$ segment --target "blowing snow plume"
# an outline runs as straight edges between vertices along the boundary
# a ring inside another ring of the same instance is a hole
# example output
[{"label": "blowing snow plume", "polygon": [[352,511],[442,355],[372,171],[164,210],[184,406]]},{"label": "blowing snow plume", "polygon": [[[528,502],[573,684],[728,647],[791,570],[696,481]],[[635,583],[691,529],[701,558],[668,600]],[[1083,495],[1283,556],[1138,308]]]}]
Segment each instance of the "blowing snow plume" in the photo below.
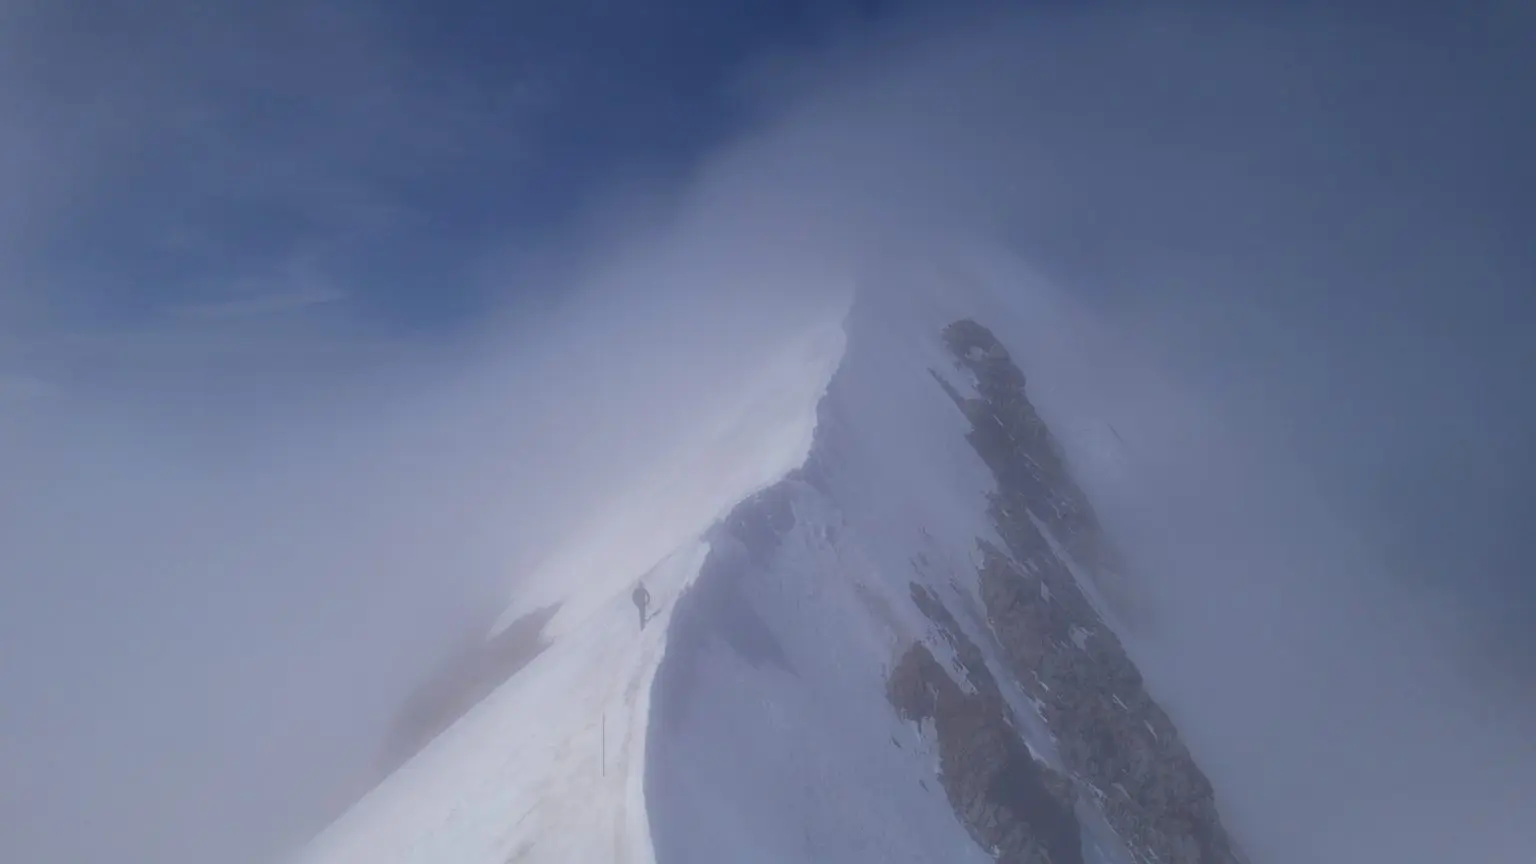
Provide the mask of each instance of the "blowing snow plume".
[{"label": "blowing snow plume", "polygon": [[[0,527],[4,589],[3,848],[16,860],[133,859],[194,862],[262,852],[320,822],[367,785],[393,709],[464,630],[483,630],[516,588],[557,545],[651,491],[661,466],[688,477],[703,416],[728,426],[739,381],[772,365],[790,338],[840,315],[852,287],[879,297],[889,283],[942,263],[952,279],[984,281],[1023,322],[1009,347],[1140,581],[1147,621],[1125,640],[1221,795],[1229,823],[1257,861],[1514,861],[1532,845],[1520,816],[1536,798],[1527,687],[1532,648],[1499,610],[1530,609],[1520,537],[1530,407],[1515,288],[1530,278],[1528,167],[1526,19],[1506,3],[1450,15],[1399,9],[1388,19],[1337,6],[1264,13],[1181,4],[1158,9],[977,11],[968,22],[926,12],[817,57],[769,58],[746,69],[739,92],[759,122],[697,164],[683,184],[600,204],[574,240],[527,259],[496,257],[488,281],[537,275],[547,304],[521,300],[456,345],[398,345],[348,319],[337,291],[287,284],[268,301],[189,306],[152,326],[85,337],[54,325],[23,241],[60,223],[44,170],[49,116],[17,109],[6,176],[28,176],[30,222],[5,209]],[[702,504],[661,531],[687,535],[713,514]]]}]

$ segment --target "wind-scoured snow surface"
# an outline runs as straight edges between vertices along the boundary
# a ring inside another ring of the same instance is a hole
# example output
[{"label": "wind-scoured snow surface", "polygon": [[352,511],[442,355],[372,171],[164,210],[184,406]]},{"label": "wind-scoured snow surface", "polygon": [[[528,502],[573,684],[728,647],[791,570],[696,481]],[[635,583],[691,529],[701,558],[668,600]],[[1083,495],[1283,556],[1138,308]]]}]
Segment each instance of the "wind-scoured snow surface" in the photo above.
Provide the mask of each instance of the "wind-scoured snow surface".
[{"label": "wind-scoured snow surface", "polygon": [[[939,335],[946,324],[979,312],[978,302],[955,285],[923,292],[886,284],[857,303],[849,320],[849,349],[821,407],[816,448],[807,469],[741,509],[738,525],[727,525],[706,571],[674,617],[672,642],[653,696],[647,797],[659,861],[675,864],[715,862],[987,862],[995,859],[967,835],[939,780],[937,748],[930,729],[901,719],[886,698],[886,680],[900,648],[929,636],[932,626],[910,599],[910,584],[923,581],[951,606],[973,642],[990,645],[971,553],[978,537],[997,540],[985,513],[992,477],[965,440],[969,424],[929,373],[954,367]],[[1085,837],[1086,861],[1118,861],[1114,837],[1096,826],[1096,836]],[[1037,716],[1016,682],[1001,680],[1003,694],[1021,721]],[[1050,734],[1036,725],[1027,737],[1032,752],[1055,763]],[[988,666],[1005,668],[989,650]]]},{"label": "wind-scoured snow surface", "polygon": [[[841,352],[842,336],[835,319],[807,331],[745,379],[741,390],[716,413],[699,418],[683,463],[659,465],[622,500],[600,513],[576,533],[579,542],[552,552],[520,590],[519,605],[508,610],[508,620],[555,603],[560,609],[543,631],[551,645],[352,808],[294,860],[303,864],[415,862],[654,862],[644,791],[652,683],[668,645],[668,629],[678,598],[695,579],[709,552],[702,531],[736,502],[802,463],[810,446],[816,405]],[[642,576],[653,601],[643,629],[629,594]]]},{"label": "wind-scoured snow surface", "polygon": [[[961,669],[909,595],[915,579],[947,603],[993,669],[1003,670],[982,608],[973,555],[978,537],[1002,545],[986,517],[992,476],[965,439],[969,423],[932,376],[954,366],[940,335],[946,323],[981,313],[1006,322],[1006,310],[934,272],[861,293],[849,313],[809,331],[753,378],[718,422],[705,422],[694,448],[578,533],[581,542],[545,560],[503,622],[556,603],[560,610],[544,633],[552,644],[348,812],[295,859],[298,864],[369,862],[781,862],[991,861],[945,798],[931,726],[904,721],[887,701],[886,680],[899,648],[925,640],[951,669]],[[1004,673],[999,686],[1035,757],[1060,769],[1053,739],[1017,682]],[[1094,811],[1080,807],[1086,862],[1130,861],[1115,834]],[[642,630],[628,594],[643,577],[656,611]]]}]

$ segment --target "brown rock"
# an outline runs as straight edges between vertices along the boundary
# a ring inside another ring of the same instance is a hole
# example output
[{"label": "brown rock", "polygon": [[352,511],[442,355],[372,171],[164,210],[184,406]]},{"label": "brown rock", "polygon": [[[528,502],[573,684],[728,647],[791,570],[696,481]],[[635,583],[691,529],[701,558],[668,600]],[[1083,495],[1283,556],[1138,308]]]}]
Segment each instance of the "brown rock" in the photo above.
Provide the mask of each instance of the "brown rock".
[{"label": "brown rock", "polygon": [[963,690],[922,642],[909,647],[894,667],[887,682],[888,698],[900,715],[915,722],[931,720],[938,740],[942,785],[959,819],[982,848],[997,851],[998,860],[1012,864],[1076,864],[1082,860],[1080,827],[1072,808],[1072,783],[1035,761],[1008,718],[1006,706],[978,648],[965,635],[943,604],[928,590],[914,582],[911,595],[953,647],[976,692]]},{"label": "brown rock", "polygon": [[[1024,377],[990,331],[973,321],[959,321],[943,334],[958,365],[974,374],[980,398],[966,399],[946,385],[946,390],[973,425],[968,439],[998,482],[988,511],[1007,551],[979,539],[981,596],[989,621],[1017,681],[1042,707],[1043,717],[1057,738],[1062,760],[1079,781],[1090,787],[1106,818],[1139,857],[1162,864],[1234,864],[1243,860],[1219,819],[1213,787],[1190,755],[1170,720],[1146,691],[1139,671],[1083,593],[1073,573],[1036,526],[1042,523],[1076,561],[1094,573],[1101,587],[1121,585],[1113,577],[1122,569],[1088,500],[1071,476],[1058,444],[1027,398]],[[1131,605],[1122,593],[1119,605]]]}]

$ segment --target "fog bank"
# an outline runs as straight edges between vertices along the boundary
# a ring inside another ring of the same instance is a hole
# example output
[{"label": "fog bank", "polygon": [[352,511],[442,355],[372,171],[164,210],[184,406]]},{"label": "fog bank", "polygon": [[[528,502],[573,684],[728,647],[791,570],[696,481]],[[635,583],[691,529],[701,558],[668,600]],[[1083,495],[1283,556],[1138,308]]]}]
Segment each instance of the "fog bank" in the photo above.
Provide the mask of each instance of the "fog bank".
[{"label": "fog bank", "polygon": [[[550,246],[488,255],[483,277],[505,301],[451,341],[400,342],[338,312],[183,319],[125,332],[61,333],[37,323],[0,329],[0,765],[0,856],[20,860],[260,860],[358,791],[400,697],[467,628],[483,626],[562,529],[686,441],[687,424],[790,331],[835,307],[851,286],[895,260],[960,262],[995,280],[1030,324],[1016,355],[1150,589],[1158,626],[1133,641],[1258,861],[1518,861],[1533,839],[1519,812],[1536,798],[1529,695],[1510,683],[1536,652],[1507,622],[1532,603],[1515,511],[1529,482],[1524,289],[1536,271],[1522,231],[1532,214],[1530,60],[1520,52],[1530,19],[1508,3],[1446,13],[1309,5],[1284,13],[1189,4],[1070,12],[1050,8],[916,15],[813,56],[781,56],[745,65],[738,91],[750,123],[681,181],[608,190],[586,219]],[[34,279],[0,288],[0,314],[38,306]]]}]

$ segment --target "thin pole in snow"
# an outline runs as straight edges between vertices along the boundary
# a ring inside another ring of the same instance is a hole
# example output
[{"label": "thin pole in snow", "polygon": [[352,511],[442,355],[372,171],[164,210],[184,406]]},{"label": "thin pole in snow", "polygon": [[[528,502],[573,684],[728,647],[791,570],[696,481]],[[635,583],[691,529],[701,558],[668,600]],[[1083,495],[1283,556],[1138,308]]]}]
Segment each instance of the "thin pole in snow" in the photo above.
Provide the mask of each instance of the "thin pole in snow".
[{"label": "thin pole in snow", "polygon": [[601,734],[602,772],[602,776],[606,777],[606,712],[603,711],[601,723]]}]

